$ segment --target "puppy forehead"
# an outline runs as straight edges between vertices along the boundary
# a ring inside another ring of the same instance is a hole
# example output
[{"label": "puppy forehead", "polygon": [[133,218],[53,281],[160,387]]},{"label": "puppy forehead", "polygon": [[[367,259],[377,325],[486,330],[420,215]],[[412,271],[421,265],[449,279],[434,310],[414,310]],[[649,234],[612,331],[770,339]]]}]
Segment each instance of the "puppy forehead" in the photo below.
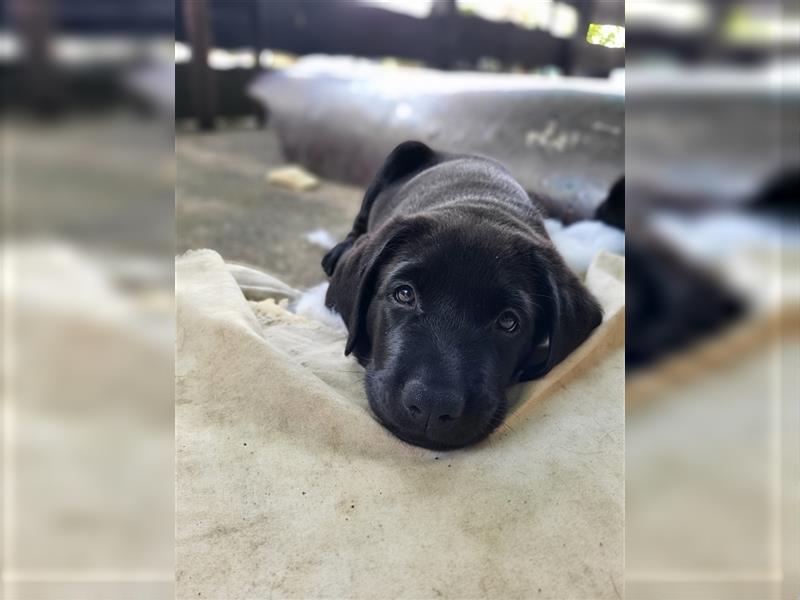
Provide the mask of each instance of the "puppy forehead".
[{"label": "puppy forehead", "polygon": [[528,248],[521,244],[506,240],[464,235],[422,238],[402,250],[386,271],[385,281],[390,282],[404,281],[413,284],[422,295],[435,300],[453,302],[463,301],[474,307],[481,304],[493,309],[499,306],[512,306],[530,313],[534,307],[532,296],[536,293],[533,288],[534,274],[527,256]]}]

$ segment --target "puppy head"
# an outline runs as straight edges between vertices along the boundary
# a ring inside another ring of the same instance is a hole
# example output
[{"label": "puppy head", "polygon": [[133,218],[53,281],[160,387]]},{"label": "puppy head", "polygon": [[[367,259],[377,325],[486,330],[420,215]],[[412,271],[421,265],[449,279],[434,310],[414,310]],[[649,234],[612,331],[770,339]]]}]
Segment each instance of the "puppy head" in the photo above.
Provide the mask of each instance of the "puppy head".
[{"label": "puppy head", "polygon": [[366,369],[366,388],[371,408],[382,423],[398,437],[413,444],[436,449],[456,448],[478,442],[502,422],[507,410],[504,388],[515,381],[541,376],[577,347],[601,321],[601,312],[595,300],[568,269],[547,238],[532,231],[511,231],[486,225],[474,228],[475,221],[467,216],[444,219],[425,213],[393,218],[376,231],[361,236],[336,257],[326,302],[341,314],[349,330],[345,353],[353,353]]}]

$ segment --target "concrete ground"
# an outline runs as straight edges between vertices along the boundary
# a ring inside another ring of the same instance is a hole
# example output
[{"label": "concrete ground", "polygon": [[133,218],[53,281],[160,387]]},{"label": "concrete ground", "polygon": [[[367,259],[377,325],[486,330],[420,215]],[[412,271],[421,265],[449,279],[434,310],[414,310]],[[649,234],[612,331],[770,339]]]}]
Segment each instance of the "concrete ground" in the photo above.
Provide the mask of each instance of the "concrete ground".
[{"label": "concrete ground", "polygon": [[323,281],[325,277],[320,265],[324,250],[306,240],[306,233],[322,228],[338,239],[347,233],[360,205],[363,189],[325,181],[313,191],[298,192],[268,184],[265,177],[271,169],[285,164],[275,132],[241,125],[208,133],[177,131],[176,138],[178,164],[176,194],[177,252],[208,247],[219,252],[225,260],[242,262],[270,272],[295,287],[307,287]]}]

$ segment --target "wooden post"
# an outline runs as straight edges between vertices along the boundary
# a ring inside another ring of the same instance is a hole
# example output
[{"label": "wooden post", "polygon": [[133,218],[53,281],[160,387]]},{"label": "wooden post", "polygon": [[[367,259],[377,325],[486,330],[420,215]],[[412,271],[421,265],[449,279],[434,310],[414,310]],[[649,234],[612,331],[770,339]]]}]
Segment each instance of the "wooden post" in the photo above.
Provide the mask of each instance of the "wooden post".
[{"label": "wooden post", "polygon": [[573,4],[578,16],[577,28],[574,36],[569,41],[563,66],[564,75],[570,75],[574,76],[580,74],[580,69],[581,55],[586,52],[586,36],[591,20],[591,15],[595,7],[595,1],[589,2],[580,2]]},{"label": "wooden post", "polygon": [[12,20],[22,41],[23,51],[23,66],[21,78],[21,100],[27,107],[44,114],[51,114],[61,109],[61,100],[57,74],[50,51],[50,43],[52,39],[52,8],[50,0],[12,0],[10,7]]},{"label": "wooden post", "polygon": [[[264,47],[262,36],[262,20],[264,17],[264,10],[262,6],[262,0],[251,0],[252,4],[253,38],[253,51],[255,55],[255,61],[253,70],[252,81],[259,75],[262,69],[260,62],[260,56]],[[250,99],[251,104],[257,120],[258,126],[263,128],[266,124],[266,109],[262,106],[260,102]]]},{"label": "wooden post", "polygon": [[214,128],[217,99],[213,72],[208,63],[208,56],[212,43],[212,39],[208,5],[207,0],[183,0],[184,16],[186,29],[192,52],[191,79],[190,91],[198,125],[203,130],[210,130]]},{"label": "wooden post", "polygon": [[457,50],[459,45],[460,37],[458,11],[456,0],[438,0],[433,3],[429,17],[437,22],[437,37],[435,67],[445,70],[452,68],[454,59],[458,54]]}]

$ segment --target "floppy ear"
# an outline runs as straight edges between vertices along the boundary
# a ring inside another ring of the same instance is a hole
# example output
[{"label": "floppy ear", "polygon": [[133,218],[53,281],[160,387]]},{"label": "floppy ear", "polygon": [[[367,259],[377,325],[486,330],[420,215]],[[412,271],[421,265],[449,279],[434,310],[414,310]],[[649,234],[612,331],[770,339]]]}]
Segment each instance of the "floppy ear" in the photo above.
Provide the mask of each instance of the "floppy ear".
[{"label": "floppy ear", "polygon": [[371,293],[369,289],[374,289],[374,281],[383,259],[371,236],[361,236],[339,260],[331,279],[326,295],[326,305],[340,314],[348,330],[348,336],[345,347],[346,356],[355,350],[358,359],[364,359],[369,355],[370,345],[366,331],[365,318]]},{"label": "floppy ear", "polygon": [[562,361],[586,339],[601,322],[603,314],[599,303],[571,270],[566,265],[554,249],[546,248],[542,254],[549,255],[546,260],[540,261],[540,288],[543,292],[537,296],[545,300],[545,309],[539,323],[539,330],[544,329],[549,340],[548,346],[544,353],[535,354],[521,372],[520,380],[529,380],[541,377]]},{"label": "floppy ear", "polygon": [[324,257],[322,261],[322,268],[328,276],[332,276],[340,260],[353,246],[356,240],[366,232],[370,212],[374,203],[380,194],[388,188],[401,182],[407,178],[432,166],[440,160],[440,156],[425,144],[417,141],[407,141],[397,145],[388,156],[370,184],[365,193],[360,210],[349,233],[344,240],[332,248]]},{"label": "floppy ear", "polygon": [[352,353],[361,361],[367,360],[371,350],[371,341],[367,332],[366,319],[368,309],[378,284],[378,275],[383,265],[390,261],[400,246],[419,231],[425,222],[424,218],[418,217],[401,217],[392,220],[372,234],[362,236],[356,240],[352,247],[341,259],[332,276],[326,296],[326,306],[335,310],[341,315],[348,330],[348,336],[345,348],[345,355]]}]

